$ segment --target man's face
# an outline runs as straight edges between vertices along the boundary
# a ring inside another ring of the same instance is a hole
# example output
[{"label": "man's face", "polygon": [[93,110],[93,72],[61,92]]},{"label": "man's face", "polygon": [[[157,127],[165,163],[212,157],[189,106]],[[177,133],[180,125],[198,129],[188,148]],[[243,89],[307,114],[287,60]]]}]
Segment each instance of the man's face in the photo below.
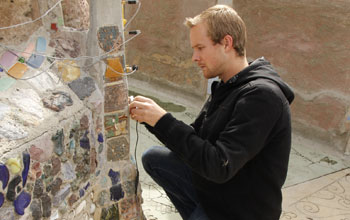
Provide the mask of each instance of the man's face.
[{"label": "man's face", "polygon": [[205,23],[202,22],[191,28],[190,32],[190,36],[191,46],[193,49],[192,61],[196,62],[197,64],[202,70],[204,77],[208,79],[218,76],[220,77],[223,73],[224,47],[222,44],[216,44],[211,40],[207,34],[207,28]]}]

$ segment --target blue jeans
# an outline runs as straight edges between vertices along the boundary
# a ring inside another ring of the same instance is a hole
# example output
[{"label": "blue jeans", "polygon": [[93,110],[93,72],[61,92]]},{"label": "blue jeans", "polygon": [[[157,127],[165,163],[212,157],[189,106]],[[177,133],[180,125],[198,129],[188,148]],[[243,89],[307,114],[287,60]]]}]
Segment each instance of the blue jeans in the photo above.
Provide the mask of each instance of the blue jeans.
[{"label": "blue jeans", "polygon": [[182,161],[172,152],[168,148],[155,146],[157,147],[152,147],[143,153],[142,158],[143,167],[156,183],[162,187],[184,220],[209,220],[199,203],[192,181],[192,173],[188,166]]}]

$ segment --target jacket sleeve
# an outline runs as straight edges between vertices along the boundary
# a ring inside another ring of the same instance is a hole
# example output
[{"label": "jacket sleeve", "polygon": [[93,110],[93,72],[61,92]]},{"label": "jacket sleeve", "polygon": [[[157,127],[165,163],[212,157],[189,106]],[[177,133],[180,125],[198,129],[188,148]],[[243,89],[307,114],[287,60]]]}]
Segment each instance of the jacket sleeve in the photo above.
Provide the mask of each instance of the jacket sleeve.
[{"label": "jacket sleeve", "polygon": [[250,160],[262,150],[266,143],[268,137],[276,122],[280,116],[282,111],[282,102],[280,98],[272,89],[264,85],[255,86],[242,93],[233,110],[232,116],[219,136],[218,140],[213,144],[206,140],[200,138],[193,128],[176,119],[169,113],[165,115],[158,121],[152,131],[160,141],[167,147],[177,154],[192,170],[208,180],[218,183],[223,183],[229,180]]}]

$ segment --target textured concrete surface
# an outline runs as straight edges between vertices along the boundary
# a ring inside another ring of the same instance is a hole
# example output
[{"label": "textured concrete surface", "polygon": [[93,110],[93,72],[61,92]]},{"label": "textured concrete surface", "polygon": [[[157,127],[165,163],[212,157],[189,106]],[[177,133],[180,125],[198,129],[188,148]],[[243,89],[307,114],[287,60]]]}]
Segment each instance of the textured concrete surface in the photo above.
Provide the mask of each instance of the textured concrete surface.
[{"label": "textured concrete surface", "polygon": [[[346,219],[350,217],[350,199],[349,195],[350,183],[350,157],[336,151],[330,146],[325,145],[315,140],[307,139],[297,134],[293,134],[288,176],[283,189],[284,198],[283,203],[283,212],[281,216],[282,220],[293,219],[297,220],[302,219],[327,219],[335,220]],[[163,145],[143,126],[138,124],[138,142],[136,154],[139,169],[143,200],[143,209],[148,220],[180,220],[181,218],[163,190],[146,174],[142,166],[141,159],[142,153],[149,147],[155,145]],[[190,105],[185,99],[176,99],[176,95],[169,96],[164,93],[159,92],[158,88],[146,89],[139,83],[132,80],[129,83],[130,94],[136,92],[149,97],[157,98],[159,103],[166,108],[177,118],[184,121],[186,123],[190,123],[194,120],[200,109],[199,103]],[[130,147],[130,152],[134,154],[137,135],[136,132],[136,123],[131,120],[130,125],[131,140]],[[172,108],[168,108],[169,103],[185,107],[185,110],[173,112]]]}]

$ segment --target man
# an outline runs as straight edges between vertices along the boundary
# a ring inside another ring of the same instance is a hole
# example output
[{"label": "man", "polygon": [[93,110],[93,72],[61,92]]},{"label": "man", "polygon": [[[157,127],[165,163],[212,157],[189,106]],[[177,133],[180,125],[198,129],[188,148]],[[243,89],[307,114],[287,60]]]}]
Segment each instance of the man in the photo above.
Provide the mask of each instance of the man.
[{"label": "man", "polygon": [[147,127],[166,147],[153,147],[145,152],[142,158],[144,168],[159,185],[163,187],[170,199],[178,210],[183,219],[240,220],[254,220],[261,219],[276,220],[280,218],[282,198],[281,188],[286,178],[291,142],[291,122],[289,105],[294,98],[294,94],[287,84],[282,81],[269,62],[262,57],[248,64],[245,53],[246,31],[245,24],[233,9],[227,6],[217,5],[206,10],[194,18],[187,18],[185,23],[190,29],[190,39],[193,50],[192,60],[198,64],[206,78],[220,77],[221,82],[213,82],[211,95],[193,124],[189,126],[176,119],[150,99],[140,96],[136,97],[130,104],[130,114],[133,119],[145,123]]}]

